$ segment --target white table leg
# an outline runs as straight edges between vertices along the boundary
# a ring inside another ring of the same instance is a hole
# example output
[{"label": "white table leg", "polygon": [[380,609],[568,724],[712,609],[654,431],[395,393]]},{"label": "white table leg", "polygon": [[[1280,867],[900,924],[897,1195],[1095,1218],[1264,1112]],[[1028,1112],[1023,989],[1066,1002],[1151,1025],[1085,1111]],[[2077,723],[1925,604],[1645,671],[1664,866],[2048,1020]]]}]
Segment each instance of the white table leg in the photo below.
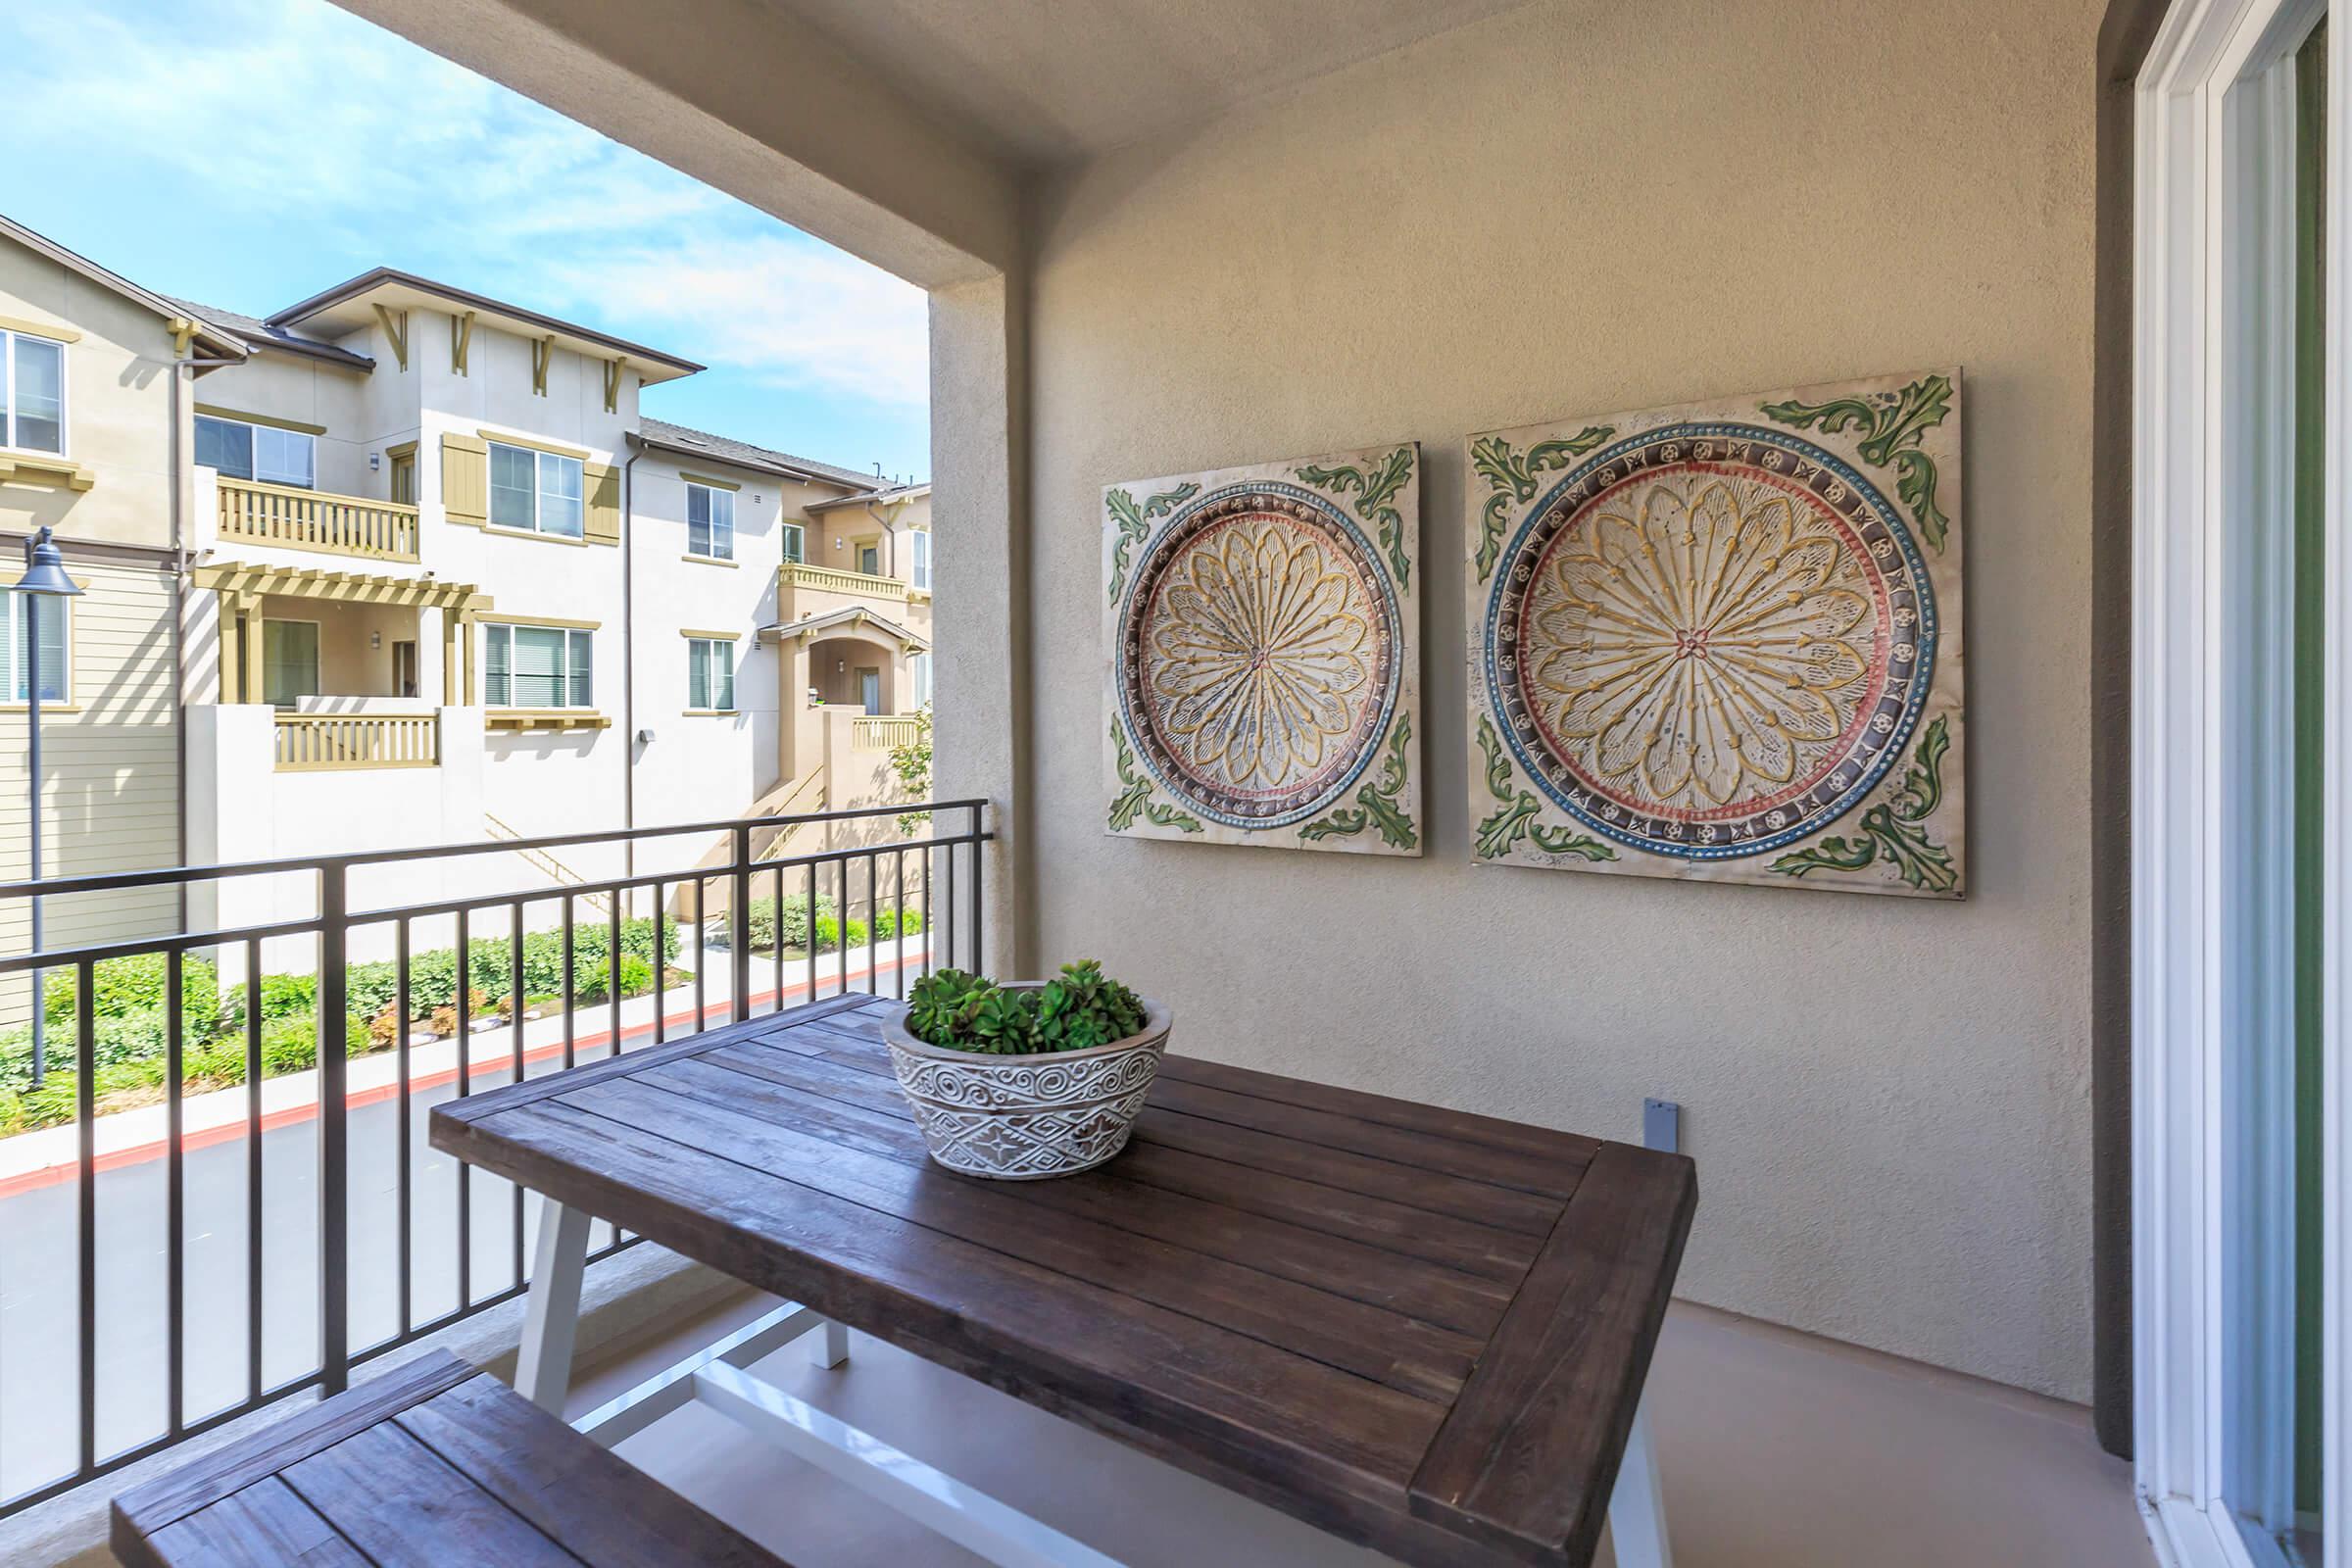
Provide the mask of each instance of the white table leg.
[{"label": "white table leg", "polygon": [[1609,1518],[1618,1568],[1671,1568],[1671,1556],[1653,1436],[1648,1417],[1646,1395],[1637,1410],[1609,1507]]},{"label": "white table leg", "polygon": [[514,1387],[535,1404],[562,1418],[567,1396],[590,1220],[588,1213],[542,1198],[535,1268],[530,1285],[525,1324],[519,1349]]},{"label": "white table leg", "polygon": [[819,1330],[808,1337],[810,1365],[826,1369],[838,1367],[847,1361],[849,1353],[849,1338],[846,1326],[830,1319],[823,1319]]}]

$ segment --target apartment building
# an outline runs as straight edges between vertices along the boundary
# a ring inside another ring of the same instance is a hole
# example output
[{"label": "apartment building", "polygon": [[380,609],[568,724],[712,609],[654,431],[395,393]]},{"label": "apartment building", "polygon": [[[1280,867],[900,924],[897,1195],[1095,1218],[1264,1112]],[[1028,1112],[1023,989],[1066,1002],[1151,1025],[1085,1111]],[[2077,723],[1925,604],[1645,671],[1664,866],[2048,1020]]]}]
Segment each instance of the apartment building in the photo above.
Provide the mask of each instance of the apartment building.
[{"label": "apartment building", "polygon": [[[0,549],[6,570],[30,533],[53,528],[82,596],[41,605],[39,670],[43,750],[41,815],[44,871],[51,875],[144,868],[183,858],[174,619],[179,555],[192,506],[191,398],[206,376],[249,354],[241,339],[4,218],[0,218]],[[0,592],[0,876],[25,875],[30,845],[27,713],[30,674],[20,597]],[[46,936],[54,946],[169,929],[179,913],[175,896],[156,891],[132,897],[60,897],[46,901]],[[29,940],[28,908],[19,900],[0,915],[0,941],[21,952]],[[20,1011],[22,986],[3,986],[0,1014]]]},{"label": "apartment building", "polygon": [[[641,392],[703,368],[676,355],[388,268],[372,270],[263,318],[88,282],[88,274],[51,258],[47,296],[35,261],[56,247],[20,239],[0,279],[0,311],[71,335],[42,340],[152,357],[152,384],[99,366],[28,387],[64,407],[83,439],[47,459],[60,468],[20,526],[55,521],[74,571],[124,579],[77,603],[64,660],[86,709],[88,772],[137,800],[90,792],[70,836],[89,842],[103,812],[107,853],[126,864],[235,861],[680,823],[889,799],[888,748],[909,733],[929,684],[929,490],[641,416]],[[515,856],[487,856],[358,876],[355,901],[418,901],[515,881]],[[626,851],[526,858],[546,886],[699,862],[713,846],[684,838]],[[189,916],[232,924],[303,911],[313,892],[292,877],[199,886]],[[182,338],[192,371],[174,409],[169,366]],[[134,661],[135,681],[95,674],[99,659]],[[82,494],[104,498],[75,527],[64,515]]]}]

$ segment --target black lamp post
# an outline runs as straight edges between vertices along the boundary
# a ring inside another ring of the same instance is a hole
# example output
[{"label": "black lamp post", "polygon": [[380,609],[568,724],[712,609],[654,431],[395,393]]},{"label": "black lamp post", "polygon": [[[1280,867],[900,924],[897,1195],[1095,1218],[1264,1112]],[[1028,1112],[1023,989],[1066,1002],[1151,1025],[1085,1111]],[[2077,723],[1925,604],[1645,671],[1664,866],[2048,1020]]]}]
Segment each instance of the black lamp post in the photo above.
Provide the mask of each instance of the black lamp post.
[{"label": "black lamp post", "polygon": [[[21,595],[24,621],[23,667],[28,717],[28,810],[29,879],[38,880],[42,874],[41,820],[42,774],[40,713],[42,675],[39,659],[40,606],[47,597],[77,597],[81,592],[68,573],[51,529],[45,526],[24,542],[25,571],[12,590]],[[37,968],[32,973],[31,1074],[35,1087],[45,1078],[45,976]],[[43,946],[42,900],[36,893],[30,903],[32,952],[38,953]]]}]

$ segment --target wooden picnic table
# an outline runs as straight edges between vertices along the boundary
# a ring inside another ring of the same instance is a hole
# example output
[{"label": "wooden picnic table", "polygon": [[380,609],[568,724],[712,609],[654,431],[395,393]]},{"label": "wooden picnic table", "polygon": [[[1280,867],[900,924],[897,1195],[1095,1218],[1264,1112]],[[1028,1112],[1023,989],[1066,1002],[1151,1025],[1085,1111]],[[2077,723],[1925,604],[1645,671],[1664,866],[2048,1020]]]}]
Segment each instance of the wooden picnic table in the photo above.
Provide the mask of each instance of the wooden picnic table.
[{"label": "wooden picnic table", "polygon": [[[1410,1564],[1590,1563],[1636,1426],[1645,1378],[1696,1200],[1692,1164],[1677,1155],[1170,1054],[1126,1152],[1093,1173],[1026,1184],[968,1180],[931,1164],[895,1083],[879,1028],[888,1001],[850,995],[437,1105],[433,1146],[545,1195],[524,1392],[561,1402],[588,1216],[600,1217],[739,1279]],[[1627,1475],[1642,1495],[1616,1497],[1620,1560],[1665,1561],[1644,1431]]]}]

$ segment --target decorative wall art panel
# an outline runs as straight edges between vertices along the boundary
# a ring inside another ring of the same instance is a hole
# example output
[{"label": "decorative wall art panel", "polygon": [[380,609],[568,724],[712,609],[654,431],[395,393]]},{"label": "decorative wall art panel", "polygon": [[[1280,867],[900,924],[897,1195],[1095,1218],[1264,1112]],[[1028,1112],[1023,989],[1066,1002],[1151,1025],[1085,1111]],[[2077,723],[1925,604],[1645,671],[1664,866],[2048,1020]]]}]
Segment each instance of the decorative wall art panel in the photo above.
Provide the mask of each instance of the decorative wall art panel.
[{"label": "decorative wall art panel", "polygon": [[1420,855],[1423,841],[1418,736],[1419,447],[1406,443],[1322,458],[1112,485],[1103,492],[1106,669],[1105,830],[1113,835],[1370,854]]},{"label": "decorative wall art panel", "polygon": [[1963,894],[1965,823],[1960,378],[1945,370],[1555,423],[1472,437],[1467,502],[1472,853],[1482,862],[1955,899]]}]

